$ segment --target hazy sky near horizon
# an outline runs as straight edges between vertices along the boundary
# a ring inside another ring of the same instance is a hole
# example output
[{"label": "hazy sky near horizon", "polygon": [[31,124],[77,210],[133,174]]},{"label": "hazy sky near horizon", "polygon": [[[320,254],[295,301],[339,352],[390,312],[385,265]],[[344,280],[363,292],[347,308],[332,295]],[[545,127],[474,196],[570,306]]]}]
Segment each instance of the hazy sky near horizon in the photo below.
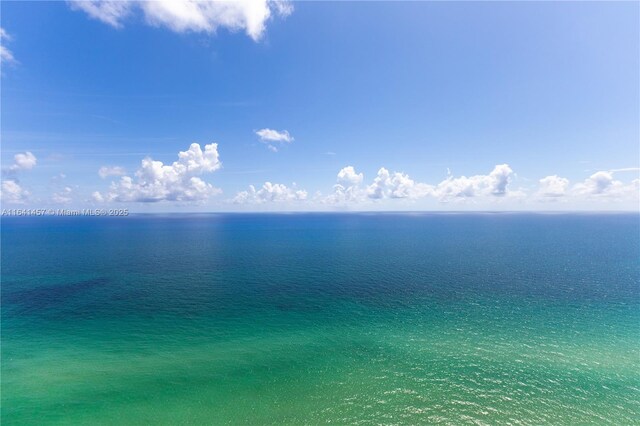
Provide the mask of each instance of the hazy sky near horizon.
[{"label": "hazy sky near horizon", "polygon": [[638,210],[640,155],[640,5],[636,2],[277,2],[260,0],[244,3],[169,1],[1,2],[1,71],[2,207],[126,207],[136,211],[321,210]]}]

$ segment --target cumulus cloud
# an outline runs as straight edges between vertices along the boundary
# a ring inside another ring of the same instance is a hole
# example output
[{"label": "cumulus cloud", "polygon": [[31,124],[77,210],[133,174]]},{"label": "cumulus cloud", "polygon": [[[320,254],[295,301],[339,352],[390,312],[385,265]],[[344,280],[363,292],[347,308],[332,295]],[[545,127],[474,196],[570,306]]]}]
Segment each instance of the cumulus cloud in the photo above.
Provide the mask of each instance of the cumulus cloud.
[{"label": "cumulus cloud", "polygon": [[430,185],[422,183],[418,183],[413,180],[406,174],[399,172],[390,173],[386,168],[382,167],[378,171],[377,175],[372,184],[367,187],[367,196],[372,199],[395,198],[420,198],[432,193],[433,189]]},{"label": "cumulus cloud", "polygon": [[539,180],[539,189],[537,193],[539,196],[546,197],[562,197],[566,195],[568,190],[569,184],[569,180],[565,178],[560,177],[556,175],[551,175],[543,178]]},{"label": "cumulus cloud", "polygon": [[339,171],[337,175],[337,182],[338,184],[346,187],[359,185],[363,180],[363,173],[356,173],[354,166],[346,166]]},{"label": "cumulus cloud", "polygon": [[489,175],[488,184],[491,194],[497,196],[502,196],[506,195],[507,191],[507,186],[510,182],[514,174],[511,168],[506,163],[501,165],[496,165],[493,170]]},{"label": "cumulus cloud", "polygon": [[2,181],[0,198],[5,202],[15,204],[22,204],[26,202],[30,194],[28,191],[21,186],[17,178],[17,172],[32,169],[37,165],[37,158],[30,151],[14,155],[14,163],[7,170],[3,170],[3,173],[8,179]]},{"label": "cumulus cloud", "polygon": [[2,28],[0,26],[0,63],[11,64],[17,62],[13,54],[5,45],[6,41],[11,41],[12,37]]},{"label": "cumulus cloud", "polygon": [[637,179],[626,185],[622,182],[615,179],[611,171],[598,171],[580,183],[574,185],[573,190],[575,194],[590,197],[615,197],[638,196],[638,183],[640,180]]},{"label": "cumulus cloud", "polygon": [[231,31],[243,31],[254,40],[259,40],[264,34],[267,21],[274,16],[286,17],[293,12],[293,5],[287,1],[281,0],[234,0],[226,1],[204,0],[73,0],[70,3],[72,9],[83,11],[93,18],[117,28],[122,27],[126,18],[136,12],[141,12],[149,25],[167,28],[178,33],[189,32],[215,33],[218,28],[225,28]]},{"label": "cumulus cloud", "polygon": [[122,176],[126,174],[126,170],[122,167],[116,166],[102,166],[98,171],[99,176],[104,179],[110,176]]},{"label": "cumulus cloud", "polygon": [[22,204],[26,202],[30,194],[25,189],[21,187],[17,180],[13,179],[3,180],[1,186],[0,197],[3,202],[14,204]]},{"label": "cumulus cloud", "polygon": [[96,201],[143,202],[176,201],[200,201],[221,192],[219,189],[204,181],[198,176],[218,170],[221,166],[216,143],[206,145],[203,151],[198,143],[192,143],[187,151],[179,152],[178,160],[167,166],[160,161],[156,161],[148,157],[142,160],[141,165],[134,177],[122,176],[118,182],[113,182],[108,192],[104,193],[95,192],[91,197]]},{"label": "cumulus cloud", "polygon": [[282,144],[292,143],[294,139],[287,130],[279,131],[267,128],[259,130],[255,132],[259,137],[261,142],[267,144],[268,149],[273,152],[278,152],[278,148],[275,144],[277,143]]},{"label": "cumulus cloud", "polygon": [[307,191],[297,189],[295,184],[291,187],[285,186],[287,185],[268,182],[265,182],[263,186],[258,190],[251,184],[248,191],[241,191],[234,197],[232,201],[237,204],[260,204],[270,202],[303,201],[307,199]]},{"label": "cumulus cloud", "polygon": [[434,189],[434,195],[443,200],[447,200],[457,198],[464,198],[480,196],[494,196],[501,197],[509,194],[508,187],[514,176],[514,173],[508,164],[504,164],[494,166],[496,167],[487,175],[477,175],[469,177],[463,176],[455,178],[451,176],[438,184]]},{"label": "cumulus cloud", "polygon": [[336,183],[333,188],[333,193],[325,198],[323,201],[330,204],[338,204],[348,202],[353,202],[362,201],[365,197],[364,191],[360,186],[364,178],[363,173],[357,173],[353,166],[346,166],[339,171],[336,177]]},{"label": "cumulus cloud", "polygon": [[435,186],[413,180],[408,174],[401,172],[391,172],[384,167],[380,168],[372,183],[362,188],[363,177],[362,173],[357,174],[352,166],[345,167],[338,172],[337,181],[333,193],[323,200],[328,203],[361,202],[368,200],[395,199],[416,199],[431,197],[444,201],[456,198],[460,199],[481,196],[489,197],[522,196],[522,192],[509,190],[508,186],[513,179],[514,173],[507,164],[497,165],[488,175],[479,175],[468,177],[449,177]]},{"label": "cumulus cloud", "polygon": [[54,203],[61,204],[66,204],[72,201],[72,193],[73,191],[71,187],[67,186],[62,189],[62,190],[57,192],[52,195],[52,200]]},{"label": "cumulus cloud", "polygon": [[24,153],[19,153],[14,156],[14,164],[10,168],[11,171],[25,170],[29,170],[36,166],[37,162],[37,158],[30,152],[28,151]]}]

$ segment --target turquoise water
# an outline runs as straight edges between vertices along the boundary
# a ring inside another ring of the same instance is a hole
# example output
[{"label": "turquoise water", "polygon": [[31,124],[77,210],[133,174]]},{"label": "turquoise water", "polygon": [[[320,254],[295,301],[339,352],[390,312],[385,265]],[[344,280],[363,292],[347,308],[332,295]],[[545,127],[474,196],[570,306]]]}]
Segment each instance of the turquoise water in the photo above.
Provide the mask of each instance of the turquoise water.
[{"label": "turquoise water", "polygon": [[480,214],[266,214],[262,215],[217,215],[133,216],[126,218],[10,218],[2,220],[2,424],[392,424],[640,424],[640,216],[631,214],[586,215]]}]

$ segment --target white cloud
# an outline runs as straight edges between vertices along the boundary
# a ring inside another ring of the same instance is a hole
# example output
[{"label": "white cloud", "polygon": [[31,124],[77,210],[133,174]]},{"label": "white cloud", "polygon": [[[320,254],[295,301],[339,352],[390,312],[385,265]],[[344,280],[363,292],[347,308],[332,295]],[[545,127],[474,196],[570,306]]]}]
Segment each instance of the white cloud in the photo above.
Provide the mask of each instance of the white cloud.
[{"label": "white cloud", "polygon": [[331,204],[338,204],[348,202],[361,202],[364,198],[364,194],[362,190],[357,186],[350,186],[346,187],[339,184],[335,184],[333,194],[329,195],[324,201]]},{"label": "white cloud", "polygon": [[263,186],[258,190],[251,184],[248,191],[241,191],[234,197],[232,201],[237,204],[260,204],[270,202],[303,201],[307,199],[307,191],[297,189],[294,183],[293,187],[285,186],[287,185],[268,182],[265,182]]},{"label": "white cloud", "polygon": [[28,151],[24,153],[19,153],[14,156],[14,160],[15,162],[10,168],[11,171],[25,170],[29,170],[33,168],[37,163],[37,158],[30,152]]},{"label": "white cloud", "polygon": [[598,199],[608,201],[629,201],[638,198],[640,187],[640,180],[637,179],[625,184],[621,181],[614,178],[614,173],[637,171],[635,168],[626,168],[624,169],[615,169],[607,171],[599,171],[594,173],[582,182],[576,184],[571,187],[568,179],[553,175],[540,179],[538,191],[533,195],[537,197],[556,199],[563,198],[568,202],[572,201],[575,202],[594,201]]},{"label": "white cloud", "polygon": [[506,195],[507,191],[507,186],[510,182],[514,174],[511,168],[506,163],[501,165],[496,165],[493,170],[489,175],[488,185],[490,189],[492,195],[498,196],[502,196]]},{"label": "white cloud", "polygon": [[290,15],[294,10],[293,6],[291,2],[287,0],[272,0],[268,2],[271,4],[278,15],[282,17],[286,17]]},{"label": "white cloud", "polygon": [[287,130],[279,131],[271,129],[265,128],[254,132],[259,136],[262,141],[275,142],[283,142],[290,143],[294,141],[294,139]]},{"label": "white cloud", "polygon": [[569,180],[565,178],[560,177],[556,175],[551,175],[543,178],[539,180],[539,189],[537,195],[544,197],[562,197],[567,195],[567,191],[569,186]]},{"label": "white cloud", "polygon": [[140,169],[135,173],[135,177],[122,176],[119,181],[112,184],[107,193],[93,193],[92,198],[97,201],[144,202],[173,201],[201,201],[222,191],[203,181],[198,175],[213,172],[221,167],[216,143],[206,145],[203,152],[198,143],[193,143],[187,151],[179,152],[177,161],[168,166],[159,161],[155,161],[148,157],[142,160]]},{"label": "white cloud", "polygon": [[609,170],[609,172],[613,173],[622,172],[639,172],[640,170],[640,168],[636,167],[629,167],[625,168],[621,168]]},{"label": "white cloud", "polygon": [[433,189],[430,185],[422,183],[418,183],[413,180],[406,174],[399,172],[390,173],[386,168],[382,167],[378,171],[377,175],[372,184],[367,187],[367,193],[368,197],[373,199],[394,198],[420,198],[428,195],[432,193]]},{"label": "white cloud", "polygon": [[101,193],[97,191],[94,191],[91,196],[92,200],[100,203],[105,202],[105,199]]},{"label": "white cloud", "polygon": [[135,11],[140,10],[149,25],[168,28],[176,32],[194,32],[215,33],[218,28],[225,28],[231,31],[245,31],[248,36],[257,41],[263,36],[267,21],[274,16],[285,17],[292,13],[293,7],[291,3],[281,0],[235,0],[227,1],[205,0],[105,0],[101,1],[93,0],[71,0],[70,4],[72,9],[84,11],[93,18],[118,28],[123,26],[123,21]]},{"label": "white cloud", "polygon": [[100,177],[104,179],[110,176],[122,176],[126,174],[126,172],[124,168],[119,166],[103,166],[99,169],[98,173]]},{"label": "white cloud", "polygon": [[358,202],[364,200],[365,194],[360,185],[362,182],[364,177],[362,173],[357,173],[353,166],[346,166],[339,171],[337,175],[337,182],[333,188],[333,194],[330,195],[323,200],[325,203],[338,204],[349,202]]},{"label": "white cloud", "polygon": [[341,185],[346,187],[351,186],[356,186],[360,184],[363,180],[363,173],[356,173],[356,172],[353,166],[346,166],[339,171],[337,175],[337,183]]},{"label": "white cloud", "polygon": [[15,204],[22,204],[26,202],[29,196],[29,192],[22,188],[18,182],[12,179],[2,181],[0,194],[0,198],[5,202]]},{"label": "white cloud", "polygon": [[511,187],[516,174],[508,164],[498,164],[487,174],[455,177],[451,175],[436,185],[414,181],[408,174],[401,172],[392,172],[383,167],[379,169],[375,177],[369,185],[365,184],[365,176],[352,166],[343,167],[336,175],[336,182],[331,193],[324,196],[319,193],[309,200],[306,192],[302,191],[297,195],[297,189],[267,182],[263,187],[258,189],[252,186],[247,191],[239,192],[233,200],[237,203],[252,203],[257,204],[273,201],[288,201],[292,200],[305,201],[313,205],[329,205],[346,207],[350,205],[365,205],[383,199],[388,203],[395,199],[416,200],[429,200],[441,203],[455,201],[463,203],[471,203],[477,206],[507,206],[511,208],[520,208],[527,205],[527,199],[533,202],[559,200],[579,206],[589,206],[588,201],[596,197],[609,201],[633,202],[640,196],[640,178],[625,184],[612,178],[611,172],[598,172],[583,182],[572,187],[568,179],[555,175],[547,176],[539,180],[539,186],[527,192],[521,189]]},{"label": "white cloud", "polygon": [[598,171],[582,182],[574,185],[573,190],[575,194],[590,197],[619,197],[638,196],[638,183],[640,180],[636,179],[629,184],[625,184],[618,180],[614,179],[612,171]]},{"label": "white cloud", "polygon": [[24,153],[19,153],[14,156],[14,164],[9,167],[9,171],[5,174],[10,178],[2,181],[1,186],[1,194],[0,196],[4,202],[15,204],[24,204],[28,199],[30,193],[21,186],[16,178],[16,172],[23,170],[31,170],[37,163],[37,158],[30,152],[28,151]]},{"label": "white cloud", "polygon": [[388,199],[388,198],[395,199],[403,198],[414,199],[425,197],[433,193],[433,187],[427,184],[416,182],[410,178],[407,174],[399,172],[392,173],[383,167],[379,169],[377,174],[372,183],[365,187],[360,186],[364,178],[363,173],[356,173],[354,166],[347,166],[340,170],[337,176],[337,184],[335,184],[333,193],[324,199],[324,202],[335,204],[350,202],[360,203],[369,199],[373,200]]},{"label": "white cloud", "polygon": [[621,186],[621,182],[614,180],[612,172],[604,171],[600,171],[593,174],[582,183],[576,184],[574,187],[578,194],[589,195],[607,195],[614,191]]},{"label": "white cloud", "polygon": [[79,10],[83,11],[93,18],[118,28],[122,27],[122,20],[130,14],[133,8],[134,2],[126,0],[73,0],[68,2],[73,10]]},{"label": "white cloud", "polygon": [[61,204],[66,204],[72,201],[72,193],[73,191],[71,187],[67,186],[60,190],[62,191],[57,192],[52,195],[52,200],[54,203]]},{"label": "white cloud", "polygon": [[292,143],[294,139],[287,130],[279,131],[267,128],[264,128],[254,132],[259,136],[261,142],[267,144],[268,149],[273,152],[278,152],[278,149],[275,143],[285,144],[288,143]]},{"label": "white cloud", "polygon": [[407,174],[400,172],[391,172],[383,167],[379,169],[372,183],[364,188],[360,185],[363,180],[363,174],[357,174],[351,165],[340,170],[333,193],[323,200],[327,203],[362,202],[368,199],[376,200],[387,199],[418,199],[428,197],[434,197],[442,201],[448,201],[455,198],[460,199],[471,197],[483,197],[523,196],[522,192],[509,190],[508,186],[514,175],[512,170],[507,164],[498,165],[487,175],[480,175],[468,177],[463,176],[456,178],[450,176],[435,186],[426,183],[416,182]]},{"label": "white cloud", "polygon": [[495,165],[493,170],[487,175],[477,175],[469,177],[463,176],[456,178],[450,176],[446,179],[438,184],[434,189],[434,194],[443,201],[446,201],[455,198],[464,198],[489,195],[501,197],[509,194],[508,186],[514,175],[512,170],[507,164]]},{"label": "white cloud", "polygon": [[0,26],[0,63],[4,63],[11,64],[17,62],[14,57],[12,52],[7,48],[3,45],[7,41],[11,41],[12,37],[2,28]]},{"label": "white cloud", "polygon": [[11,51],[4,46],[0,44],[0,63],[15,63],[15,59]]}]

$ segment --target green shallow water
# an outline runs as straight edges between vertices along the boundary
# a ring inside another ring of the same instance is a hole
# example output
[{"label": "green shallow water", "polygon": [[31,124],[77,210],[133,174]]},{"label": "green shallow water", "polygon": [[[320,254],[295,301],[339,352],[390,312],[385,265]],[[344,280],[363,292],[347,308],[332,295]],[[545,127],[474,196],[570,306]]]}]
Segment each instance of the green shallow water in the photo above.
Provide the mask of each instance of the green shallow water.
[{"label": "green shallow water", "polygon": [[2,424],[640,424],[640,356],[639,223],[637,215],[206,215],[110,219],[11,219],[2,222]]}]

